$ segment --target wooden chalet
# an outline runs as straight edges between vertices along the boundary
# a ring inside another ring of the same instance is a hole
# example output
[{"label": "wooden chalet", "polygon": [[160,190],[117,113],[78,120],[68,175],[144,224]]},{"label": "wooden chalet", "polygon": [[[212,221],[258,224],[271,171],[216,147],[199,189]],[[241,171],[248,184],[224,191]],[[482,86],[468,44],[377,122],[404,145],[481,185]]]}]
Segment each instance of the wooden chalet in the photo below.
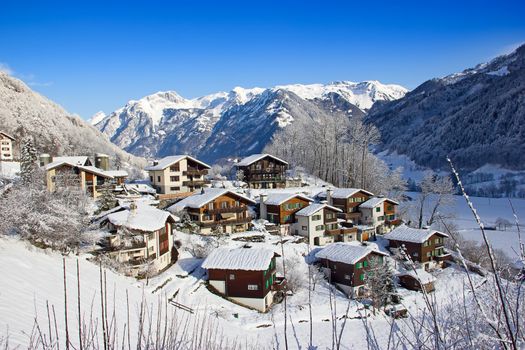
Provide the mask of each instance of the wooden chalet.
[{"label": "wooden chalet", "polygon": [[313,203],[300,210],[295,213],[296,221],[292,230],[294,234],[300,235],[308,238],[310,245],[320,246],[335,242],[349,242],[357,239],[357,228],[353,227],[350,228],[341,226],[338,221],[337,215],[342,212],[341,210],[327,204],[321,203]]},{"label": "wooden chalet", "polygon": [[235,164],[237,171],[242,171],[243,177],[243,181],[247,183],[250,188],[259,189],[263,189],[282,188],[286,187],[286,172],[288,168],[288,163],[285,161],[269,154],[254,154],[243,159]]},{"label": "wooden chalet", "polygon": [[109,230],[110,234],[106,239],[105,248],[109,255],[118,261],[129,265],[128,274],[135,276],[145,273],[162,271],[177,260],[176,250],[173,246],[173,230],[176,220],[170,213],[144,204],[136,205],[131,203],[130,207],[119,208],[114,212],[107,215],[104,221]]},{"label": "wooden chalet", "polygon": [[358,208],[361,214],[359,224],[373,226],[376,234],[383,234],[389,232],[401,223],[397,216],[397,208],[399,204],[395,201],[384,197],[372,197],[360,204]]},{"label": "wooden chalet", "polygon": [[288,193],[278,193],[262,194],[261,193],[259,206],[260,214],[260,218],[267,220],[274,225],[275,229],[273,233],[279,233],[288,234],[292,233],[292,226],[296,221],[295,213],[313,203],[313,199],[300,194]]},{"label": "wooden chalet", "polygon": [[329,282],[335,285],[349,296],[354,297],[364,296],[366,293],[366,274],[372,269],[384,264],[384,258],[387,254],[366,246],[344,243],[333,243],[324,248],[315,255],[329,280]]},{"label": "wooden chalet", "polygon": [[448,235],[439,231],[431,229],[417,229],[409,227],[405,225],[401,225],[383,237],[389,241],[389,249],[398,249],[403,248],[411,260],[421,263],[427,269],[436,266],[443,266],[443,262],[451,258],[450,254],[445,251],[444,242]]},{"label": "wooden chalet", "polygon": [[339,217],[354,224],[359,224],[360,222],[361,214],[359,210],[359,205],[369,200],[373,195],[372,193],[362,189],[352,188],[338,188],[334,189],[328,189],[326,192],[326,197],[329,204],[341,210]]},{"label": "wooden chalet", "polygon": [[6,133],[2,131],[0,131],[0,161],[13,161],[14,159],[14,150],[13,143],[15,142],[15,138]]},{"label": "wooden chalet", "polygon": [[207,270],[209,286],[217,293],[235,302],[265,313],[273,304],[275,295],[284,289],[286,282],[283,278],[276,277],[276,256],[278,256],[273,250],[264,248],[244,248],[246,247],[234,248],[223,247],[213,250],[203,263],[202,267]]},{"label": "wooden chalet", "polygon": [[168,208],[169,212],[176,213],[187,212],[189,219],[200,227],[200,232],[204,234],[227,234],[246,231],[249,229],[251,221],[255,218],[249,215],[248,207],[256,203],[249,198],[235,192],[220,188],[204,188],[190,196],[185,198]]}]

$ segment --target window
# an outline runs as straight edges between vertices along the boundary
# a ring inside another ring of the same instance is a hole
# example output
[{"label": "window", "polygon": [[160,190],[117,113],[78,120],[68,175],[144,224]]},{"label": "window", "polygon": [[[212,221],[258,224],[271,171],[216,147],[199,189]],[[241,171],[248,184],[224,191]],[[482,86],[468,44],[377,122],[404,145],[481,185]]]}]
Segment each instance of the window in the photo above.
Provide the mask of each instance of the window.
[{"label": "window", "polygon": [[252,290],[254,291],[258,290],[258,285],[254,284],[248,284],[248,290]]},{"label": "window", "polygon": [[180,177],[178,176],[170,176],[170,181],[173,182],[178,182],[180,179]]},{"label": "window", "polygon": [[208,208],[209,210],[213,210],[214,208],[214,204],[215,203],[212,202],[208,203]]},{"label": "window", "polygon": [[235,280],[235,275],[234,274],[230,274],[229,277],[230,280]]},{"label": "window", "polygon": [[365,260],[363,263],[363,267],[367,267],[368,265],[368,261]]},{"label": "window", "polygon": [[378,221],[384,221],[384,216],[379,216],[378,219]]},{"label": "window", "polygon": [[286,215],[285,217],[284,215],[284,221],[286,222],[290,220],[291,218],[291,216],[290,215]]},{"label": "window", "polygon": [[376,212],[380,212],[381,210],[381,208],[380,207],[376,207]]},{"label": "window", "polygon": [[334,216],[334,214],[332,213],[327,213],[326,216],[327,219],[332,219]]},{"label": "window", "polygon": [[152,177],[154,176],[150,176],[150,182],[154,183],[153,182],[154,178]]},{"label": "window", "polygon": [[430,251],[431,252],[427,252],[426,256],[429,257],[433,256],[432,255],[432,252]]},{"label": "window", "polygon": [[180,168],[179,163],[175,163],[177,164],[172,164],[174,165],[170,166],[170,171],[172,172],[176,172],[180,171]]},{"label": "window", "polygon": [[362,264],[363,263],[359,262],[355,264],[355,268],[358,269],[362,268]]},{"label": "window", "polygon": [[161,182],[161,176],[157,176],[157,182]]},{"label": "window", "polygon": [[441,238],[436,238],[435,240],[435,244],[437,244],[441,243]]},{"label": "window", "polygon": [[322,231],[324,229],[324,225],[317,225],[315,228],[316,231]]},{"label": "window", "polygon": [[423,245],[424,247],[428,247],[430,243],[428,240],[424,242]]},{"label": "window", "polygon": [[305,231],[307,230],[307,226],[302,226],[302,230]]},{"label": "window", "polygon": [[212,220],[212,216],[208,214],[204,214],[203,217],[203,221],[208,221]]},{"label": "window", "polygon": [[170,187],[170,190],[173,191],[180,191],[180,187],[176,186],[174,187]]},{"label": "window", "polygon": [[360,274],[359,279],[361,280],[359,281],[364,281],[365,275],[366,274]]},{"label": "window", "polygon": [[412,254],[413,257],[417,257],[420,255],[416,252],[415,252],[413,253]]},{"label": "window", "polygon": [[225,202],[221,202],[221,208],[224,209],[228,208],[228,202],[224,201]]},{"label": "window", "polygon": [[351,279],[351,276],[347,274],[345,274],[344,277],[344,279],[349,280]]},{"label": "window", "polygon": [[312,218],[313,221],[317,221],[321,220],[321,215],[317,214],[319,215],[313,215]]}]

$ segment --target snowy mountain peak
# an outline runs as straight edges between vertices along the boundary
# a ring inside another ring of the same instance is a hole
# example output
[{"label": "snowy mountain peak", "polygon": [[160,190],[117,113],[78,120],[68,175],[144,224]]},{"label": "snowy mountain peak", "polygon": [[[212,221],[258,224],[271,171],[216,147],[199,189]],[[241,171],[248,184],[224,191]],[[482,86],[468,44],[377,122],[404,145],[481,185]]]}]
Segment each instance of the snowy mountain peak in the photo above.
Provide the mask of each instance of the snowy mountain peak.
[{"label": "snowy mountain peak", "polygon": [[106,118],[106,114],[102,111],[98,111],[100,112],[95,113],[88,121],[89,124],[94,125],[98,124],[101,121],[105,118]]}]

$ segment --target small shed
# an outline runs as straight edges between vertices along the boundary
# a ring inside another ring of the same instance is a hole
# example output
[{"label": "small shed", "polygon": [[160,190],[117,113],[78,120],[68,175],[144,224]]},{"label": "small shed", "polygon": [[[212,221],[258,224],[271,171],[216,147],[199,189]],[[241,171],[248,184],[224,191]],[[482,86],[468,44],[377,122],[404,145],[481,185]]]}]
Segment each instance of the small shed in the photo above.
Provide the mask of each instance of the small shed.
[{"label": "small shed", "polygon": [[402,286],[408,289],[418,291],[422,291],[423,287],[427,293],[435,290],[434,284],[435,278],[429,273],[423,269],[417,269],[415,270],[409,270],[401,272],[397,275]]}]

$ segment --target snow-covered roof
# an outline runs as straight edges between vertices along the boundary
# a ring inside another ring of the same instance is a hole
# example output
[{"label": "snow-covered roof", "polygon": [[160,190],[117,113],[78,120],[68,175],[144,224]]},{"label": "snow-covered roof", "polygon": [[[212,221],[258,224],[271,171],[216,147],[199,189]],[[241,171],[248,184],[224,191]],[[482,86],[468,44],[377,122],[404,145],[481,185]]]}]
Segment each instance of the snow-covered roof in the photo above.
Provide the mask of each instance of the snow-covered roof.
[{"label": "snow-covered roof", "polygon": [[367,208],[371,209],[376,207],[381,204],[385,201],[391,202],[393,204],[398,205],[399,203],[393,200],[383,197],[374,197],[362,203],[359,207],[362,208]]},{"label": "snow-covered roof", "polygon": [[275,253],[272,249],[264,248],[236,248],[223,247],[213,250],[203,263],[202,267],[206,269],[244,270],[253,271],[263,271],[267,269]]},{"label": "snow-covered roof", "polygon": [[272,158],[285,164],[289,164],[287,162],[279,158],[269,154],[254,154],[244,158],[237,163],[236,162],[236,166],[248,166],[255,162],[268,156]]},{"label": "snow-covered roof", "polygon": [[297,197],[313,203],[313,199],[310,198],[301,194],[291,193],[269,193],[271,194],[267,194],[267,196],[264,202],[267,205],[279,205],[293,198]]},{"label": "snow-covered roof", "polygon": [[128,175],[128,173],[126,171],[122,170],[108,170],[104,172],[113,177],[127,177]]},{"label": "snow-covered roof", "polygon": [[359,192],[363,192],[371,196],[374,194],[370,192],[362,189],[356,188],[337,188],[332,190],[332,194],[331,197],[333,198],[342,199],[346,199]]},{"label": "snow-covered roof", "polygon": [[434,234],[438,234],[444,237],[448,237],[448,235],[442,232],[436,230],[430,229],[418,229],[409,227],[405,225],[401,225],[396,228],[389,233],[385,234],[384,237],[389,240],[393,240],[406,242],[419,243],[423,243]]},{"label": "snow-covered roof", "polygon": [[124,184],[124,186],[128,189],[130,189],[138,191],[138,192],[143,193],[156,194],[156,190],[152,187],[150,185],[138,183],[138,184],[133,183],[135,184]]},{"label": "snow-covered roof", "polygon": [[296,215],[301,216],[311,216],[323,209],[325,208],[333,210],[338,212],[342,212],[342,210],[327,204],[313,203],[295,213]]},{"label": "snow-covered roof", "polygon": [[51,170],[60,166],[65,165],[72,167],[78,168],[87,172],[90,173],[106,178],[112,179],[114,177],[108,173],[102,169],[92,166],[85,166],[77,164],[64,160],[61,161],[55,161],[46,165],[45,169],[47,170]]},{"label": "snow-covered roof", "polygon": [[227,189],[219,188],[206,188],[198,192],[194,193],[193,195],[189,196],[169,207],[167,210],[174,213],[185,209],[186,208],[200,208],[208,203],[221,196],[227,194],[231,194],[244,200],[251,204],[255,204],[255,201],[245,196]]},{"label": "snow-covered roof", "polygon": [[173,155],[175,156],[170,156],[162,158],[163,159],[158,160],[156,165],[152,165],[145,167],[146,172],[147,171],[152,171],[163,170],[175,163],[187,158],[209,169],[211,168],[209,165],[199,160],[188,155]]},{"label": "snow-covered roof", "polygon": [[171,215],[169,212],[155,208],[145,204],[138,204],[136,209],[129,209],[107,215],[109,222],[116,226],[123,226],[129,229],[150,232],[158,230],[163,228],[167,220]]},{"label": "snow-covered roof", "polygon": [[89,159],[88,156],[61,156],[59,157],[53,157],[53,163],[58,162],[64,162],[73,165],[86,165]]},{"label": "snow-covered roof", "polygon": [[15,138],[8,134],[2,131],[0,131],[0,134],[3,135],[8,138],[14,141],[15,139]]},{"label": "snow-covered roof", "polygon": [[333,243],[327,246],[317,253],[315,255],[316,258],[321,259],[327,259],[333,261],[340,262],[353,265],[366,256],[371,253],[375,253],[386,256],[386,254],[370,247],[339,242],[337,243]]},{"label": "snow-covered roof", "polygon": [[429,273],[423,269],[416,269],[416,271],[412,270],[408,270],[400,272],[397,276],[409,276],[415,279],[419,279],[422,284],[425,284],[433,282],[437,279]]}]

